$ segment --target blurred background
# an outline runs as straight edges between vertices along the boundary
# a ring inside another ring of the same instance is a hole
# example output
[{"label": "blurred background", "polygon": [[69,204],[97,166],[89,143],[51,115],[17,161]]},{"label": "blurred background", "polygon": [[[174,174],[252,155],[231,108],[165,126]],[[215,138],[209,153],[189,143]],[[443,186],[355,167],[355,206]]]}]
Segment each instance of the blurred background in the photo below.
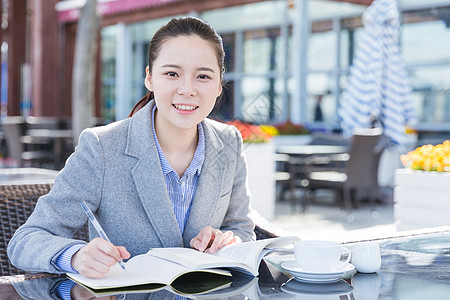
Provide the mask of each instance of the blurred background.
[{"label": "blurred background", "polygon": [[[372,0],[360,0],[325,1],[319,0],[279,0],[269,1],[247,0],[98,0],[97,11],[101,18],[96,53],[94,114],[101,124],[125,118],[132,107],[146,92],[143,82],[147,60],[147,46],[154,32],[173,16],[192,15],[208,21],[222,35],[227,56],[227,84],[224,101],[213,117],[225,120],[235,119],[270,124],[291,120],[313,129],[340,130],[337,112],[354,54],[363,32],[362,15]],[[85,0],[2,0],[1,43],[1,116],[49,116],[70,118],[72,114],[72,76],[77,25]],[[420,121],[414,129],[420,134],[417,144],[442,141],[450,136],[450,4],[449,0],[398,0],[401,17],[401,53],[413,92],[413,101]],[[253,112],[261,102],[268,108],[255,121]],[[315,108],[319,102],[322,114],[317,115]]]}]

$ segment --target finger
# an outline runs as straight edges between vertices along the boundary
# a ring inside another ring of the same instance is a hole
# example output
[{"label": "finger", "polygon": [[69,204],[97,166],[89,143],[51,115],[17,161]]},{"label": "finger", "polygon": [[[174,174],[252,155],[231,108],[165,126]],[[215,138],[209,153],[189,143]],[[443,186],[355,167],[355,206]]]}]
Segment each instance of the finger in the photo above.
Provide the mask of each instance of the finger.
[{"label": "finger", "polygon": [[198,249],[200,252],[204,252],[208,247],[212,239],[214,238],[213,233],[213,228],[208,226],[203,229],[199,235],[200,240],[200,244],[198,248]]},{"label": "finger", "polygon": [[[101,239],[95,240],[95,239],[89,243],[82,251],[83,255],[83,259],[82,263],[85,265],[92,266],[94,262],[98,262],[108,267],[112,266],[121,258],[119,250],[115,246],[108,242]],[[104,271],[101,268],[100,271]]]},{"label": "finger", "polygon": [[88,243],[89,244],[81,249],[80,248],[81,266],[85,266],[90,267],[100,272],[104,273],[108,272],[110,267],[117,263],[117,261],[122,259],[122,255],[121,251],[123,251],[124,257],[129,257],[128,251],[126,251],[125,247],[117,247],[110,243],[100,238],[97,238]]},{"label": "finger", "polygon": [[97,246],[99,250],[105,254],[107,256],[112,258],[115,262],[122,259],[121,253],[118,248],[118,247],[107,241],[99,238],[99,241],[97,242]]},{"label": "finger", "polygon": [[235,236],[230,240],[229,245],[234,244],[241,243],[242,241],[240,237],[239,236]]},{"label": "finger", "polygon": [[234,236],[234,235],[232,231],[227,231],[223,234],[223,238],[221,243],[218,248],[220,249],[221,248],[227,245],[229,245]]},{"label": "finger", "polygon": [[191,248],[196,249],[198,250],[200,243],[199,239],[197,238],[199,237],[195,237],[191,239],[190,244]]},{"label": "finger", "polygon": [[108,271],[109,273],[109,269],[105,272],[106,271],[101,271],[95,268],[88,267],[80,270],[79,273],[84,276],[90,278],[103,278]]},{"label": "finger", "polygon": [[203,230],[201,231],[200,231],[198,235],[196,237],[192,238],[190,242],[190,246],[194,249],[200,250],[199,249],[201,245],[201,239],[203,234]]},{"label": "finger", "polygon": [[116,247],[119,252],[122,259],[126,259],[130,258],[131,255],[130,254],[124,246],[116,246]]},{"label": "finger", "polygon": [[214,239],[212,245],[211,243],[210,251],[211,253],[215,253],[221,244],[223,239],[223,234],[220,230],[216,230],[214,234]]},{"label": "finger", "polygon": [[82,252],[77,254],[77,258],[73,257],[72,264],[77,271],[81,274],[87,277],[96,278],[102,278],[110,269],[108,266],[98,261],[92,256],[88,253]]}]

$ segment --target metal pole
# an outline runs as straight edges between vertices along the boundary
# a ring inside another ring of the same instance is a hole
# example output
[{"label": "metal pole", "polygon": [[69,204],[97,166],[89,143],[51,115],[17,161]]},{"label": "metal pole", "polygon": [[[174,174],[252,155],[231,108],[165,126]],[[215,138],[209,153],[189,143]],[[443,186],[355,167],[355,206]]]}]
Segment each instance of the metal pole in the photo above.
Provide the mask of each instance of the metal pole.
[{"label": "metal pole", "polygon": [[306,104],[307,92],[307,59],[308,41],[310,29],[310,22],[308,14],[308,0],[295,0],[295,18],[293,24],[294,53],[293,54],[293,68],[294,86],[293,95],[291,99],[291,120],[296,123],[306,122],[307,118],[307,108]]},{"label": "metal pole", "polygon": [[[120,120],[127,117],[132,107],[130,102],[131,88],[131,84],[130,80],[131,76],[130,65],[131,50],[130,31],[129,27],[123,23],[117,24],[116,63],[116,94],[115,109],[116,107],[115,119]],[[142,77],[142,82],[145,80]]]},{"label": "metal pole", "polygon": [[285,122],[289,117],[288,113],[290,110],[288,90],[289,70],[289,64],[291,63],[289,60],[289,23],[288,11],[289,9],[287,1],[285,1],[284,10],[284,20],[281,26],[281,34],[283,41],[284,46],[283,57],[284,59],[283,64],[284,68],[284,72],[282,76],[283,80],[283,85],[282,104],[281,115],[278,121]]},{"label": "metal pole", "polygon": [[243,115],[242,109],[243,103],[242,104],[243,99],[241,91],[242,78],[243,66],[243,51],[244,36],[242,31],[237,31],[235,38],[235,69],[234,71],[237,76],[235,76],[234,85],[233,117],[238,119],[242,119]]}]

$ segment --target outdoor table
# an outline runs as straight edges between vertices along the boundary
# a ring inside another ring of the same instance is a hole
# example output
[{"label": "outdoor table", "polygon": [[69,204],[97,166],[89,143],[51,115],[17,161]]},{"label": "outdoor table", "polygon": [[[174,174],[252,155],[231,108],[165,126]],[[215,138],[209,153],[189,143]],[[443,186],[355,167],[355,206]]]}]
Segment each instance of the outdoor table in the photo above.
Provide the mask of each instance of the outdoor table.
[{"label": "outdoor table", "polygon": [[335,155],[346,154],[348,150],[348,146],[332,145],[291,145],[287,146],[283,146],[277,147],[277,154],[286,155],[289,157],[285,160],[285,169],[289,174],[289,188],[292,202],[294,202],[294,189],[297,187],[303,187],[307,184],[301,181],[305,179],[310,166],[310,158],[315,157],[330,158]]},{"label": "outdoor table", "polygon": [[[344,275],[340,281],[326,284],[305,283],[297,281],[282,272],[277,268],[277,264],[263,263],[260,268],[260,274],[257,278],[242,276],[235,276],[231,285],[225,290],[216,291],[218,296],[209,299],[221,299],[220,294],[225,292],[230,293],[224,298],[243,299],[293,299],[322,299],[326,296],[330,299],[405,299],[413,300],[434,299],[449,299],[450,291],[450,228],[445,228],[411,233],[400,236],[372,240],[380,245],[382,260],[382,267],[377,273],[364,274],[353,271]],[[46,274],[26,275],[4,277],[0,277],[0,300],[8,293],[10,299],[21,299],[18,294],[23,293],[27,294],[28,299],[50,299],[49,295],[55,294],[55,285],[66,279],[62,276],[58,276]],[[148,294],[127,294],[125,299],[159,299],[164,296],[174,297],[168,292],[156,292]],[[275,263],[277,257],[279,263],[293,258],[293,253],[288,253],[281,256],[270,255],[268,259]],[[351,248],[355,243],[347,243],[347,247]]]},{"label": "outdoor table", "polygon": [[0,170],[0,186],[19,185],[45,184],[53,184],[55,178],[59,171],[39,168],[5,168]]},{"label": "outdoor table", "polygon": [[26,134],[32,139],[47,140],[53,144],[54,162],[54,168],[59,169],[62,167],[65,160],[64,154],[67,146],[67,144],[71,143],[73,138],[73,134],[72,130],[66,129],[29,129]]},{"label": "outdoor table", "polygon": [[322,155],[338,154],[347,152],[348,147],[344,146],[326,145],[298,145],[292,146],[283,146],[277,147],[277,153],[298,156]]}]

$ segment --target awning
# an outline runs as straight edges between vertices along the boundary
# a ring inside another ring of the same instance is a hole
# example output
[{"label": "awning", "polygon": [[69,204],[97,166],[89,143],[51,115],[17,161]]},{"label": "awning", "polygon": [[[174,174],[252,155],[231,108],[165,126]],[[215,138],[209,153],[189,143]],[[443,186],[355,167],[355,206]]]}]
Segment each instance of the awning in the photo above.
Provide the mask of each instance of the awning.
[{"label": "awning", "polygon": [[[183,0],[98,0],[98,11],[102,17],[103,16],[123,13],[135,11],[146,8],[159,6],[164,5],[171,2],[177,2]],[[61,23],[73,22],[79,19],[80,14],[80,10],[86,2],[86,0],[67,0],[56,3],[56,9],[58,12],[58,18]]]}]

